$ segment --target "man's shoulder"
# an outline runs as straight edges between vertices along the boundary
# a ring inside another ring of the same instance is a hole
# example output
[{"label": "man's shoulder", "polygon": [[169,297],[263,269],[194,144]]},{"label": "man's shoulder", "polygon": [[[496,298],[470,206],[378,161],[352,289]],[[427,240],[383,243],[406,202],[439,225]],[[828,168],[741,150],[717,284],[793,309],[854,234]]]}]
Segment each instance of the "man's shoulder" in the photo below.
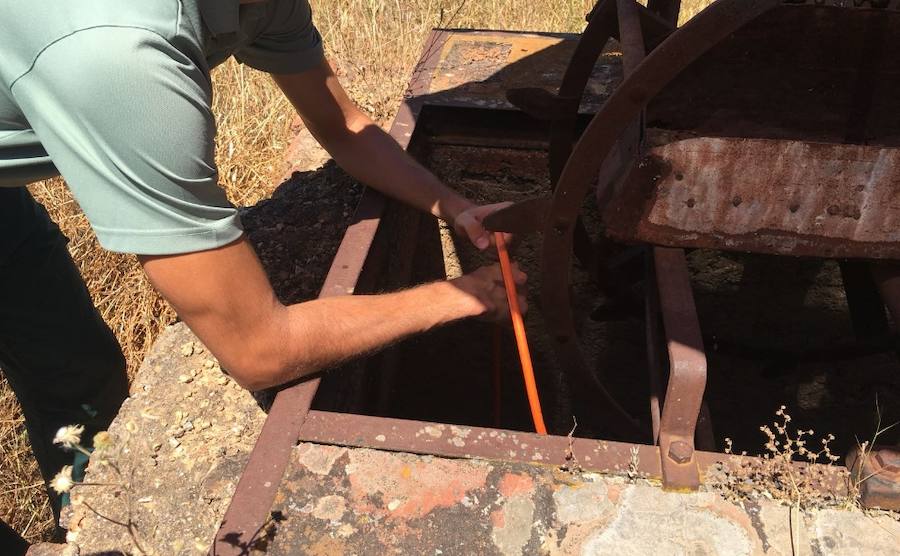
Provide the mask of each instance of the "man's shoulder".
[{"label": "man's shoulder", "polygon": [[28,9],[18,9],[0,2],[0,20],[4,21],[4,31],[0,36],[0,59],[4,60],[0,74],[0,79],[9,85],[29,70],[44,51],[74,35],[89,30],[102,41],[104,29],[134,29],[154,33],[168,40],[178,33],[184,12],[181,0],[142,0],[134,2],[123,2],[119,0],[80,0],[76,2],[60,2],[56,0],[30,0]]}]

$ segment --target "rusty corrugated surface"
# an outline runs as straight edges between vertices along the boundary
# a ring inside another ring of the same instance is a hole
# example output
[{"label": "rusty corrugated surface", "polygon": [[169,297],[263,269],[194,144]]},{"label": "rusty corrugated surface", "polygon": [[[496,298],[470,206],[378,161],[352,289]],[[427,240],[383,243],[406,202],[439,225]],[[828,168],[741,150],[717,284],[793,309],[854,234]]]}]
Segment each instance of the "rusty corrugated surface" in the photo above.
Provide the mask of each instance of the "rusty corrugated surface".
[{"label": "rusty corrugated surface", "polygon": [[628,208],[610,206],[607,213],[613,235],[657,244],[688,247],[705,247],[778,254],[831,257],[900,258],[900,149],[858,145],[823,144],[798,141],[700,137],[670,141],[651,149],[623,189],[622,204]]}]

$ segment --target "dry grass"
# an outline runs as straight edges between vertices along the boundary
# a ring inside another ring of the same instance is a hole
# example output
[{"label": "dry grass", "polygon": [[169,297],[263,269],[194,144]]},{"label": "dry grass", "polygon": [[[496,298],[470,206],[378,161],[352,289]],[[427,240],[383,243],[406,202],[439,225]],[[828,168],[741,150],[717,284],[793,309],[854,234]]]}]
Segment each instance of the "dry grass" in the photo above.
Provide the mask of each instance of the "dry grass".
[{"label": "dry grass", "polygon": [[391,119],[406,85],[411,70],[421,51],[424,38],[432,27],[486,28],[543,31],[580,31],[584,25],[584,15],[594,3],[589,0],[568,0],[564,2],[535,2],[527,0],[386,0],[321,0],[313,2],[318,26],[331,58],[354,100],[381,123]]},{"label": "dry grass", "polygon": [[44,538],[53,527],[53,520],[42,480],[36,462],[31,454],[31,450],[24,427],[24,420],[13,394],[4,381],[0,385],[0,517],[27,538],[32,540]]},{"label": "dry grass", "polygon": [[[391,119],[429,28],[440,26],[548,31],[579,31],[584,25],[583,17],[593,4],[592,0],[567,0],[563,2],[538,2],[524,0],[312,0],[317,22],[331,59],[352,97],[382,125]],[[267,196],[279,182],[284,169],[281,159],[288,145],[292,115],[289,104],[265,75],[229,61],[214,72],[214,109],[218,123],[217,158],[222,184],[235,204],[248,206]],[[109,253],[101,250],[83,215],[60,179],[38,183],[30,187],[71,240],[70,249],[101,313],[118,337],[133,374],[157,334],[175,319],[173,311],[149,286],[134,257]],[[30,451],[21,415],[6,382],[0,379],[0,517],[33,541],[44,538],[52,525],[40,478]]]}]

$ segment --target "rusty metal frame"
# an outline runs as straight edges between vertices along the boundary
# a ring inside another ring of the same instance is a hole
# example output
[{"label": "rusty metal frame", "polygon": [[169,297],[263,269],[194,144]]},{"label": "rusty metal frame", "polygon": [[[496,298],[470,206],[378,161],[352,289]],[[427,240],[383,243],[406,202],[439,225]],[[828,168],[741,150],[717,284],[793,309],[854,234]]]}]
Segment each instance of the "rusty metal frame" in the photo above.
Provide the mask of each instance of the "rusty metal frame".
[{"label": "rusty metal frame", "polygon": [[670,487],[696,489],[700,483],[699,467],[695,455],[695,434],[706,384],[707,364],[684,251],[680,249],[652,247],[659,304],[668,355],[669,367],[667,388],[662,408],[659,432],[659,445],[664,484]]},{"label": "rusty metal frame", "polygon": [[[573,59],[572,86],[582,85],[582,74],[594,63],[585,59],[590,55],[599,56],[610,29],[614,28],[622,46],[625,77],[594,117],[569,155],[550,202],[514,205],[486,220],[487,227],[498,229],[496,225],[525,219],[542,226],[543,242],[541,273],[543,278],[542,301],[550,334],[561,362],[578,376],[586,377],[599,393],[601,402],[598,409],[615,428],[633,428],[637,425],[612,398],[590,370],[578,342],[569,288],[573,248],[578,232],[578,219],[583,201],[598,175],[601,200],[630,172],[640,174],[640,166],[633,164],[643,132],[643,112],[648,102],[691,63],[735,31],[762,14],[782,4],[781,0],[720,0],[706,9],[646,54],[642,13],[644,8],[632,0],[603,0],[597,4],[590,17],[597,36],[582,36],[584,59]],[[701,409],[706,370],[696,314],[667,315],[680,306],[675,295],[660,300],[670,356],[669,394],[690,392],[689,398],[665,396],[671,401],[667,410],[658,391],[651,401],[651,417],[654,422],[652,433],[664,446],[667,485],[674,488],[697,487],[698,473],[692,458],[696,423]],[[649,8],[672,23],[678,19],[678,1],[652,2]],[[660,288],[671,286],[680,294],[689,293],[691,288],[686,280],[675,282],[663,276]],[[690,349],[684,349],[672,340],[680,324],[691,337]],[[663,259],[679,270],[683,266],[661,251]],[[576,99],[576,92],[567,90],[565,100]],[[567,140],[561,131],[556,138],[557,143]],[[536,209],[547,210],[543,215],[534,215]],[[556,152],[564,152],[565,144],[561,143]]]},{"label": "rusty metal frame", "polygon": [[[613,162],[628,167],[630,161],[617,152],[634,144],[633,126],[639,126],[643,135],[642,115],[647,102],[675,77],[710,48],[753,19],[782,4],[807,4],[803,2],[719,0],[671,35],[646,57],[640,7],[632,0],[617,0],[615,8],[626,77],[591,122],[568,159],[546,214],[542,219],[544,243],[542,265],[544,307],[548,308],[548,322],[561,360],[583,372],[585,360],[575,339],[574,317],[568,290],[572,246],[577,236],[576,220],[589,189],[599,174],[600,198],[618,182],[609,167]],[[648,296],[648,301],[657,303],[663,321],[668,353],[669,371],[666,404],[661,401],[660,380],[651,375],[651,418],[653,422],[653,438],[660,441],[664,485],[673,488],[696,488],[699,484],[699,470],[693,458],[698,419],[704,411],[702,401],[706,378],[706,362],[683,250],[652,248],[659,296]],[[650,7],[667,17],[677,18],[677,3],[653,2]],[[648,318],[648,348],[655,349],[659,327]],[[610,1],[597,4],[592,19],[612,12]],[[702,436],[706,444],[712,434],[708,418],[704,416]],[[634,179],[647,181],[648,169],[633,168]],[[651,372],[660,366],[661,357],[651,352]],[[880,9],[889,8],[889,2],[872,2],[868,7]],[[512,207],[505,218],[512,219],[516,209]],[[841,2],[830,2],[837,7],[852,7]],[[866,7],[862,2],[855,2],[853,7]]]},{"label": "rusty metal frame", "polygon": [[[659,299],[670,364],[668,385],[659,420],[659,447],[468,427],[475,440],[458,445],[414,433],[425,426],[441,427],[446,425],[309,410],[321,380],[314,378],[279,391],[210,549],[210,554],[248,554],[247,546],[266,521],[297,440],[453,457],[473,457],[563,465],[568,448],[574,451],[584,469],[603,472],[632,471],[675,487],[696,487],[702,474],[713,465],[728,465],[732,457],[693,449],[695,430],[701,406],[706,367],[682,250],[653,248]],[[568,293],[573,234],[582,202],[592,182],[608,159],[630,160],[620,152],[640,136],[626,133],[639,120],[646,103],[695,59],[750,20],[783,3],[808,3],[785,0],[719,0],[632,65],[623,83],[613,92],[572,150],[560,172],[559,183],[551,201],[542,205],[546,217],[539,219],[545,236],[542,260],[544,305],[562,311],[549,320],[551,335],[561,343],[577,344]],[[366,190],[320,293],[320,297],[353,294],[385,211],[386,200],[373,190]],[[426,53],[414,74],[390,133],[405,149],[409,144],[421,105],[416,96],[427,91],[448,33],[434,30],[426,42]],[[609,11],[594,11],[599,23],[595,43],[586,43],[583,57],[596,59],[610,33]],[[615,15],[622,20],[614,27],[640,26],[646,16],[632,0],[619,0]],[[678,1],[651,0],[650,10],[665,21],[677,19]],[[607,412],[625,428],[637,426],[607,393],[605,400]],[[566,76],[575,89],[591,66],[583,61]],[[566,364],[586,367],[579,349],[564,349]],[[896,272],[880,282],[883,291],[895,292]],[[892,310],[900,312],[899,296],[894,295],[887,301]],[[622,43],[646,46],[646,41],[624,38]],[[872,6],[896,10],[898,2],[876,6]],[[614,6],[616,0],[606,0],[597,6]],[[568,88],[561,97],[571,107]],[[837,478],[830,488],[846,486]]]},{"label": "rusty metal frame", "polygon": [[[590,187],[617,145],[626,147],[638,138],[626,131],[640,122],[646,103],[686,67],[713,46],[754,18],[780,4],[778,0],[743,1],[739,0],[722,0],[712,5],[666,39],[645,57],[640,21],[633,0],[620,0],[617,6],[624,55],[625,77],[594,118],[576,145],[562,173],[543,232],[544,242],[542,259],[543,305],[553,310],[547,319],[559,353],[567,363],[574,362],[584,365],[584,359],[576,340],[569,288],[574,223]],[[660,292],[660,304],[669,348],[670,372],[667,399],[670,403],[662,405],[659,432],[664,481],[669,488],[696,488],[699,483],[699,472],[694,456],[694,435],[705,383],[706,368],[696,316],[687,314],[677,297],[691,291],[684,268],[683,281],[657,275]],[[654,250],[654,258],[679,270],[681,266],[664,252]],[[686,342],[673,341],[677,334],[687,334],[692,337]],[[599,187],[612,188],[614,181],[603,181]]]}]

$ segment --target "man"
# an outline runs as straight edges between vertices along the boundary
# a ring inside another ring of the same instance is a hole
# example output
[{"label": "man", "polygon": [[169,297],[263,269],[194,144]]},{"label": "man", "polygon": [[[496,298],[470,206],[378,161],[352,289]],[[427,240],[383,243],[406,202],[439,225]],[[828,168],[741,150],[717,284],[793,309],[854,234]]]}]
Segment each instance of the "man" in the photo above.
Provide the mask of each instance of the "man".
[{"label": "man", "polygon": [[72,423],[89,424],[96,431],[107,426],[127,392],[122,357],[114,338],[97,314],[65,248],[65,239],[22,185],[61,172],[106,249],[137,254],[150,280],[241,386],[253,390],[280,384],[450,321],[482,315],[500,319],[507,309],[499,269],[488,266],[462,278],[383,295],[330,298],[285,307],[277,300],[251,246],[243,236],[237,213],[218,186],[213,156],[215,128],[211,108],[210,68],[234,54],[243,63],[271,74],[313,134],[344,169],[369,186],[451,223],[483,250],[490,240],[479,221],[496,207],[477,207],[451,190],[413,160],[349,100],[326,61],[307,0],[240,1],[236,0],[81,0],[74,2],[0,0],[0,291],[0,365],[24,407],[29,434],[45,480],[64,464],[66,455],[50,444],[57,427]]}]

